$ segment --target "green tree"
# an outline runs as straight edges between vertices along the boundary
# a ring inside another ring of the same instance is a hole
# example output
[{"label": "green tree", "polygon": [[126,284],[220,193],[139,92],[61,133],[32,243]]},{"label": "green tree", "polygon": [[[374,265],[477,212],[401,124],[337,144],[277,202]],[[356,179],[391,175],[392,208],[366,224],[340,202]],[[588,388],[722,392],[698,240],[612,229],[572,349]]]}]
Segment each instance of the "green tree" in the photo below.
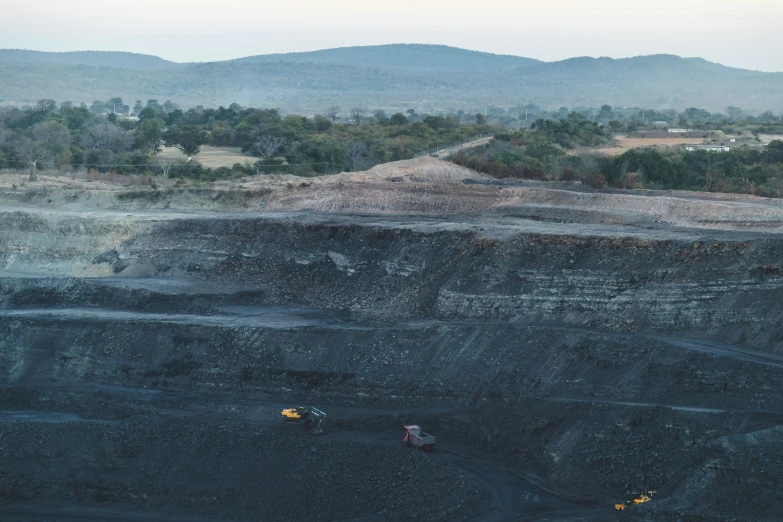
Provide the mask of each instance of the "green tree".
[{"label": "green tree", "polygon": [[92,113],[85,107],[72,107],[70,108],[63,108],[62,112],[62,116],[68,128],[72,131],[79,129],[90,119],[93,117]]},{"label": "green tree", "polygon": [[621,131],[622,131],[625,126],[624,125],[621,121],[617,120],[611,120],[607,125],[607,129],[608,129],[610,133],[617,133]]},{"label": "green tree", "polygon": [[136,142],[139,149],[148,151],[153,154],[158,154],[161,150],[161,146],[163,139],[163,134],[164,126],[160,120],[153,118],[151,119],[146,119],[140,123],[135,132]]},{"label": "green tree", "polygon": [[36,105],[36,109],[42,112],[50,112],[56,109],[56,102],[51,99],[42,99],[37,101]]},{"label": "green tree", "polygon": [[707,110],[699,109],[694,107],[690,107],[684,111],[680,118],[692,122],[698,122],[705,121],[710,119],[711,115]]},{"label": "green tree", "polygon": [[408,124],[408,119],[404,114],[400,113],[396,113],[390,117],[390,124],[393,125],[400,126]]},{"label": "green tree", "polygon": [[201,146],[207,143],[208,135],[197,126],[193,125],[188,125],[178,129],[173,129],[166,134],[165,139],[165,145],[177,148],[189,157],[197,155],[201,150]]},{"label": "green tree", "polygon": [[34,139],[42,144],[46,148],[53,153],[59,153],[71,146],[71,135],[68,127],[64,124],[57,121],[48,120],[38,124],[32,129],[32,135]]},{"label": "green tree", "polygon": [[320,115],[315,115],[314,120],[314,125],[316,130],[320,132],[324,132],[329,130],[333,124],[332,120],[324,116]]},{"label": "green tree", "polygon": [[106,103],[101,101],[94,101],[90,107],[90,111],[94,114],[98,115],[99,114],[104,114],[106,111]]},{"label": "green tree", "polygon": [[107,101],[105,105],[107,112],[114,114],[127,114],[127,105],[124,104],[122,98],[118,97],[114,97]]},{"label": "green tree", "polygon": [[152,119],[156,117],[156,113],[154,109],[152,107],[148,106],[142,110],[138,113],[140,121],[146,121],[144,120]]},{"label": "green tree", "polygon": [[726,113],[728,117],[732,120],[737,121],[742,119],[744,115],[743,109],[734,106],[730,106],[726,108]]},{"label": "green tree", "polygon": [[779,140],[772,140],[768,145],[766,149],[766,157],[768,162],[773,163],[783,163],[783,141]]}]

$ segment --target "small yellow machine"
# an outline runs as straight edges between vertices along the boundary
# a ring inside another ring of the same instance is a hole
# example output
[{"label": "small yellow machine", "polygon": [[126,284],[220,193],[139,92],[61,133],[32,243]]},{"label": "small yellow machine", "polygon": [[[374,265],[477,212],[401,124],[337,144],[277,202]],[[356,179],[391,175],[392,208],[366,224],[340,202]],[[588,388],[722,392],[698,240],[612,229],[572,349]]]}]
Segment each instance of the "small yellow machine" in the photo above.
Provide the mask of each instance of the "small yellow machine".
[{"label": "small yellow machine", "polygon": [[636,505],[646,503],[652,500],[652,496],[656,493],[656,491],[650,490],[637,496],[633,499],[624,503],[619,503],[615,504],[615,509],[619,511],[625,510],[627,506]]},{"label": "small yellow machine", "polygon": [[287,422],[304,424],[309,427],[313,427],[313,434],[323,434],[323,425],[327,417],[326,413],[317,408],[311,406],[309,407],[300,406],[295,408],[283,409],[281,413],[282,420],[285,424]]}]

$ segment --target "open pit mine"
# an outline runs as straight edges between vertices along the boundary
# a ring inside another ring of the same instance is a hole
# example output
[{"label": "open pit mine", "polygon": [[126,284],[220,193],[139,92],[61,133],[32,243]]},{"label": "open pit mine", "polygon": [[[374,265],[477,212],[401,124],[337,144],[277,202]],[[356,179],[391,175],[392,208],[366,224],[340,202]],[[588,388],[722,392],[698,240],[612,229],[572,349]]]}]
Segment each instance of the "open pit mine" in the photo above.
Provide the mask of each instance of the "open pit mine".
[{"label": "open pit mine", "polygon": [[573,184],[494,180],[439,160],[424,158],[379,166],[369,171],[316,178],[261,176],[212,184],[133,188],[47,176],[22,186],[23,177],[0,177],[0,520],[93,521],[494,521],[513,520],[778,521],[783,514],[783,201],[744,196],[650,191],[595,191]]}]

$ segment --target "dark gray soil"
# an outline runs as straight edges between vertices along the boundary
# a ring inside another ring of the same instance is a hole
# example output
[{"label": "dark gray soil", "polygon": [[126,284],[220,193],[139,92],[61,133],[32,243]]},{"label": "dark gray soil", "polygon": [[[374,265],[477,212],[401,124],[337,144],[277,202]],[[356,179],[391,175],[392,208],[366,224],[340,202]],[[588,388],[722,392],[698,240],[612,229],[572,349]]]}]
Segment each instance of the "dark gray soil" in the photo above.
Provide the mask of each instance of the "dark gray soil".
[{"label": "dark gray soil", "polygon": [[[0,400],[0,520],[683,520],[780,520],[783,516],[783,242],[778,236],[610,222],[609,218],[526,208],[524,224],[505,214],[492,219],[335,216],[91,213],[15,210],[0,217]],[[330,414],[325,435],[316,437],[300,426],[279,423],[280,408],[313,403]],[[407,449],[402,443],[405,423],[418,423],[439,439],[434,455]],[[617,513],[612,506],[648,489],[657,490],[652,502]]]}]

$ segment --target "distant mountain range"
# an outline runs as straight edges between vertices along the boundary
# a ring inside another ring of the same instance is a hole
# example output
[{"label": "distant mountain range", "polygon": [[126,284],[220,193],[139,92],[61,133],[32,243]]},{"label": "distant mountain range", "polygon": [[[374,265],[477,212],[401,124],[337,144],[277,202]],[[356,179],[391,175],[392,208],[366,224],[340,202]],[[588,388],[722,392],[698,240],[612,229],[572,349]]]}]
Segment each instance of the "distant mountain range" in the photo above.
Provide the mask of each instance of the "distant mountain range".
[{"label": "distant mountain range", "polygon": [[51,52],[10,49],[0,49],[0,66],[11,65],[44,65],[48,64],[93,66],[100,67],[111,67],[144,70],[164,69],[178,66],[179,64],[154,56],[134,53],[105,51]]},{"label": "distant mountain range", "polygon": [[341,48],[301,53],[260,55],[220,62],[179,64],[155,56],[116,52],[94,51],[55,53],[19,50],[0,50],[0,99],[17,102],[33,101],[40,98],[88,102],[119,96],[131,104],[137,99],[171,100],[183,106],[239,104],[288,108],[300,113],[318,112],[330,105],[341,105],[346,111],[353,106],[394,110],[477,110],[486,106],[510,106],[529,103],[552,107],[600,106],[605,103],[615,106],[642,106],[652,108],[682,108],[693,106],[719,111],[731,104],[750,110],[777,110],[783,103],[783,73],[766,73],[732,68],[698,58],[658,55],[619,59],[579,57],[552,63],[522,57],[492,54],[436,45],[396,44],[378,46]]}]

